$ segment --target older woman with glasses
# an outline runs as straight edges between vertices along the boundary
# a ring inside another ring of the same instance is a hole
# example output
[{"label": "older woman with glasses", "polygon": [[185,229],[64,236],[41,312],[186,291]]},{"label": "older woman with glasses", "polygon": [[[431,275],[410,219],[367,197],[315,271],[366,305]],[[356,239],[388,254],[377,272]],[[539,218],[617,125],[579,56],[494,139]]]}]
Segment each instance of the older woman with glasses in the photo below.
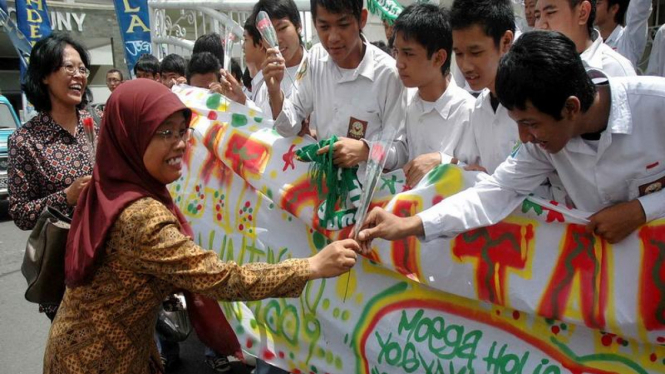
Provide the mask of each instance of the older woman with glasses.
[{"label": "older woman with glasses", "polygon": [[[85,48],[65,33],[56,32],[36,43],[31,52],[30,62],[22,88],[28,99],[39,113],[11,135],[8,143],[9,149],[8,181],[9,187],[9,213],[18,227],[25,230],[33,229],[41,213],[48,205],[67,215],[72,216],[80,193],[90,180],[94,162],[92,153],[94,148],[84,130],[84,125],[96,131],[97,127],[88,113],[81,110],[86,104],[86,90],[89,73],[89,57]],[[40,309],[52,320],[57,310],[58,305],[41,305]]]}]

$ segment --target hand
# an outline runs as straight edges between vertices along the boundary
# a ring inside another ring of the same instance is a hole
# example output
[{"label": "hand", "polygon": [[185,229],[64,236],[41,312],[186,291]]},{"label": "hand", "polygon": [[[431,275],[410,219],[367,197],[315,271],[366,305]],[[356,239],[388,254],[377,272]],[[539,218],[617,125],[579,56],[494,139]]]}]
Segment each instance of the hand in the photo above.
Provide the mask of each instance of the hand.
[{"label": "hand", "polygon": [[[341,137],[333,145],[333,163],[339,167],[348,168],[358,165],[360,162],[367,161],[369,154],[369,149],[366,143],[359,140],[349,138]],[[328,152],[329,145],[318,150],[316,154],[323,154]]]},{"label": "hand", "polygon": [[639,200],[633,200],[631,201],[617,204],[613,206],[605,208],[589,217],[589,222],[586,227],[587,233],[594,233],[602,238],[611,244],[619,243],[639,227],[646,223],[646,216]]},{"label": "hand", "polygon": [[413,235],[420,236],[424,235],[424,230],[422,220],[417,216],[402,218],[396,216],[388,212],[381,208],[375,207],[368,215],[362,226],[357,238],[360,243],[361,249],[361,253],[365,254],[371,251],[371,239],[378,238],[382,238],[386,240],[397,240]]},{"label": "hand", "polygon": [[67,203],[71,206],[75,206],[77,203],[83,189],[87,186],[91,179],[91,176],[85,176],[76,180],[69,186],[64,190],[67,199]]},{"label": "hand", "polygon": [[326,278],[335,277],[347,272],[354,266],[357,260],[357,253],[360,249],[358,243],[350,238],[344,240],[336,241],[328,245],[317,254],[309,258],[310,267],[311,271],[310,280],[322,278]]},{"label": "hand", "polygon": [[242,86],[229,71],[222,69],[220,71],[221,82],[220,84],[222,91],[221,93],[231,100],[239,103],[245,106],[246,102],[246,96],[243,91],[243,87]]},{"label": "hand", "polygon": [[432,153],[424,154],[417,157],[405,165],[403,169],[407,179],[406,184],[409,186],[416,186],[427,173],[437,166],[441,164],[441,157],[440,153]]},{"label": "hand", "polygon": [[262,69],[264,79],[269,95],[277,95],[281,90],[281,84],[286,70],[285,61],[281,55],[278,48],[269,48],[267,51],[267,57],[263,64]]},{"label": "hand", "polygon": [[473,165],[468,165],[464,167],[464,170],[469,171],[478,171],[483,172],[489,174],[486,169],[478,164],[471,164]]},{"label": "hand", "polygon": [[179,85],[182,84],[187,84],[187,78],[183,76],[179,76],[175,81],[175,84]]}]

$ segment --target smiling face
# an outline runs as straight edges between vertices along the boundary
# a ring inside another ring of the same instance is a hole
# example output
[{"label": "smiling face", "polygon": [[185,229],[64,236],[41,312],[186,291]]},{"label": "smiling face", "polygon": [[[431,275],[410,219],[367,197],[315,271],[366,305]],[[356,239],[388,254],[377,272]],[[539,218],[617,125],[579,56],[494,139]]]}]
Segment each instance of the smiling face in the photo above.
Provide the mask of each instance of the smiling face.
[{"label": "smiling face", "polygon": [[170,116],[158,127],[149,144],[144,154],[143,159],[144,164],[149,174],[158,181],[166,185],[175,181],[182,175],[182,157],[186,148],[186,140],[178,137],[176,141],[170,141],[158,133],[168,130],[173,134],[181,134],[187,131],[188,124],[182,111],[178,111]]},{"label": "smiling face", "polygon": [[356,68],[360,63],[362,59],[362,40],[360,36],[360,32],[366,23],[367,17],[367,10],[363,8],[360,20],[358,20],[350,13],[332,13],[320,5],[317,6],[315,25],[321,44],[328,53],[335,64],[342,68],[349,69]]},{"label": "smiling face", "polygon": [[[61,105],[74,107],[81,103],[87,84],[87,77],[79,73],[78,68],[85,67],[78,52],[71,45],[67,45],[63,51],[63,57],[61,67],[47,76],[43,81],[47,88],[52,105]],[[65,67],[73,66],[76,73],[70,76]]]},{"label": "smiling face", "polygon": [[286,62],[286,66],[288,67],[297,66],[302,58],[302,49],[300,43],[300,38],[299,34],[301,30],[295,27],[288,17],[272,20],[272,23],[277,35],[279,47],[281,53]]},{"label": "smiling face", "polygon": [[466,28],[453,30],[453,50],[457,64],[469,85],[476,92],[488,87],[494,93],[494,84],[500,59],[508,50],[512,43],[513,35],[511,31],[506,31],[500,42],[499,47],[496,46],[492,37],[488,36],[484,31],[481,25],[475,24]]},{"label": "smiling face", "polygon": [[562,112],[563,117],[560,121],[547,114],[541,112],[531,104],[528,100],[525,106],[525,110],[515,109],[508,111],[510,117],[517,123],[520,139],[522,143],[526,143],[530,142],[536,144],[549,153],[558,153],[574,137],[578,135],[574,124],[575,110],[564,109]]},{"label": "smiling face", "polygon": [[446,59],[446,53],[442,48],[427,58],[427,49],[413,38],[408,39],[404,39],[402,32],[397,32],[394,41],[396,64],[400,78],[405,87],[424,87],[433,81],[432,76],[442,76],[441,69]]}]

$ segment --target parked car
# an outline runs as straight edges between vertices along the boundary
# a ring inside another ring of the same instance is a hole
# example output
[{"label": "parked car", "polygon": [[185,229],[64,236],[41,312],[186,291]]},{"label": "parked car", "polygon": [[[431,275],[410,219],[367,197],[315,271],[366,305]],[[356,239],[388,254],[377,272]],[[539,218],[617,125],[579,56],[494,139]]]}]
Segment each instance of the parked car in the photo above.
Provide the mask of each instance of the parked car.
[{"label": "parked car", "polygon": [[7,173],[8,165],[8,149],[7,145],[9,136],[20,126],[19,120],[12,106],[5,96],[0,95],[0,202],[8,199],[8,177]]}]

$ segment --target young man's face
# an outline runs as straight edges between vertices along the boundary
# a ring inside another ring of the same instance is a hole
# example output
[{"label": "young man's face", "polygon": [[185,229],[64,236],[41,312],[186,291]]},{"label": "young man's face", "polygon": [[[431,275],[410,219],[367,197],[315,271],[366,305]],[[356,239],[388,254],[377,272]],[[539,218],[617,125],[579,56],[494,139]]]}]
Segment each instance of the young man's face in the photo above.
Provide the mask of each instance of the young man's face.
[{"label": "young man's face", "polygon": [[488,36],[480,25],[475,24],[471,26],[463,29],[453,30],[453,50],[457,64],[469,85],[475,91],[479,91],[485,88],[494,89],[494,83],[500,58],[508,51],[512,42],[512,31],[506,31],[498,47],[496,45],[492,37]]},{"label": "young man's face", "polygon": [[122,80],[119,73],[117,72],[110,72],[112,73],[107,73],[106,80],[106,84],[110,91],[113,92],[122,82]]},{"label": "young man's face", "polygon": [[161,83],[171,89],[173,85],[174,85],[178,78],[182,77],[183,76],[176,72],[169,72],[163,71],[161,75]]},{"label": "young man's face", "polygon": [[614,24],[614,16],[618,9],[618,4],[616,4],[610,8],[608,0],[597,0],[596,5],[596,9],[595,24],[599,26],[606,25],[604,24],[609,23]]},{"label": "young man's face", "polygon": [[317,15],[314,23],[321,43],[332,59],[337,65],[343,68],[354,68],[354,57],[353,53],[357,51],[362,43],[360,32],[365,25],[367,18],[367,11],[363,9],[360,20],[358,20],[350,13],[332,13],[320,5],[317,5]]},{"label": "young man's face", "polygon": [[517,123],[520,139],[522,143],[526,143],[530,142],[537,145],[547,152],[553,154],[557,153],[566,146],[569,140],[576,136],[573,121],[566,116],[562,119],[558,121],[550,115],[541,112],[528,101],[525,110],[515,109],[508,111],[509,116]]},{"label": "young man's face", "polygon": [[190,78],[189,85],[196,87],[208,89],[214,83],[219,83],[219,79],[217,73],[213,72],[210,72],[205,74],[193,74]]},{"label": "young man's face", "polygon": [[556,31],[560,32],[574,41],[582,26],[586,31],[586,17],[582,18],[581,7],[582,2],[573,8],[570,7],[569,0],[538,0],[536,4],[535,17],[536,21],[535,25],[536,29]]},{"label": "young man's face", "polygon": [[255,45],[252,37],[246,30],[243,34],[243,49],[245,60],[249,64],[255,65],[259,70],[262,64],[266,57],[265,49],[263,48],[261,44]]},{"label": "young man's face", "polygon": [[400,78],[405,87],[420,87],[432,82],[432,78],[442,76],[441,69],[447,57],[444,50],[440,50],[428,58],[427,55],[427,49],[421,44],[412,38],[406,40],[402,32],[396,32],[394,44],[396,63]]},{"label": "young man's face", "polygon": [[535,16],[536,0],[525,0],[524,3],[525,16],[527,23],[529,27],[535,27]]},{"label": "young man's face", "polygon": [[136,78],[142,78],[149,79],[160,82],[160,74],[158,73],[153,73],[137,69],[136,74]]},{"label": "young man's face", "polygon": [[301,61],[294,61],[298,57],[298,53],[301,49],[299,32],[300,34],[300,29],[296,28],[289,18],[285,17],[286,18],[276,19],[272,21],[274,27],[276,31],[280,51],[286,62],[286,66],[296,66]]}]

